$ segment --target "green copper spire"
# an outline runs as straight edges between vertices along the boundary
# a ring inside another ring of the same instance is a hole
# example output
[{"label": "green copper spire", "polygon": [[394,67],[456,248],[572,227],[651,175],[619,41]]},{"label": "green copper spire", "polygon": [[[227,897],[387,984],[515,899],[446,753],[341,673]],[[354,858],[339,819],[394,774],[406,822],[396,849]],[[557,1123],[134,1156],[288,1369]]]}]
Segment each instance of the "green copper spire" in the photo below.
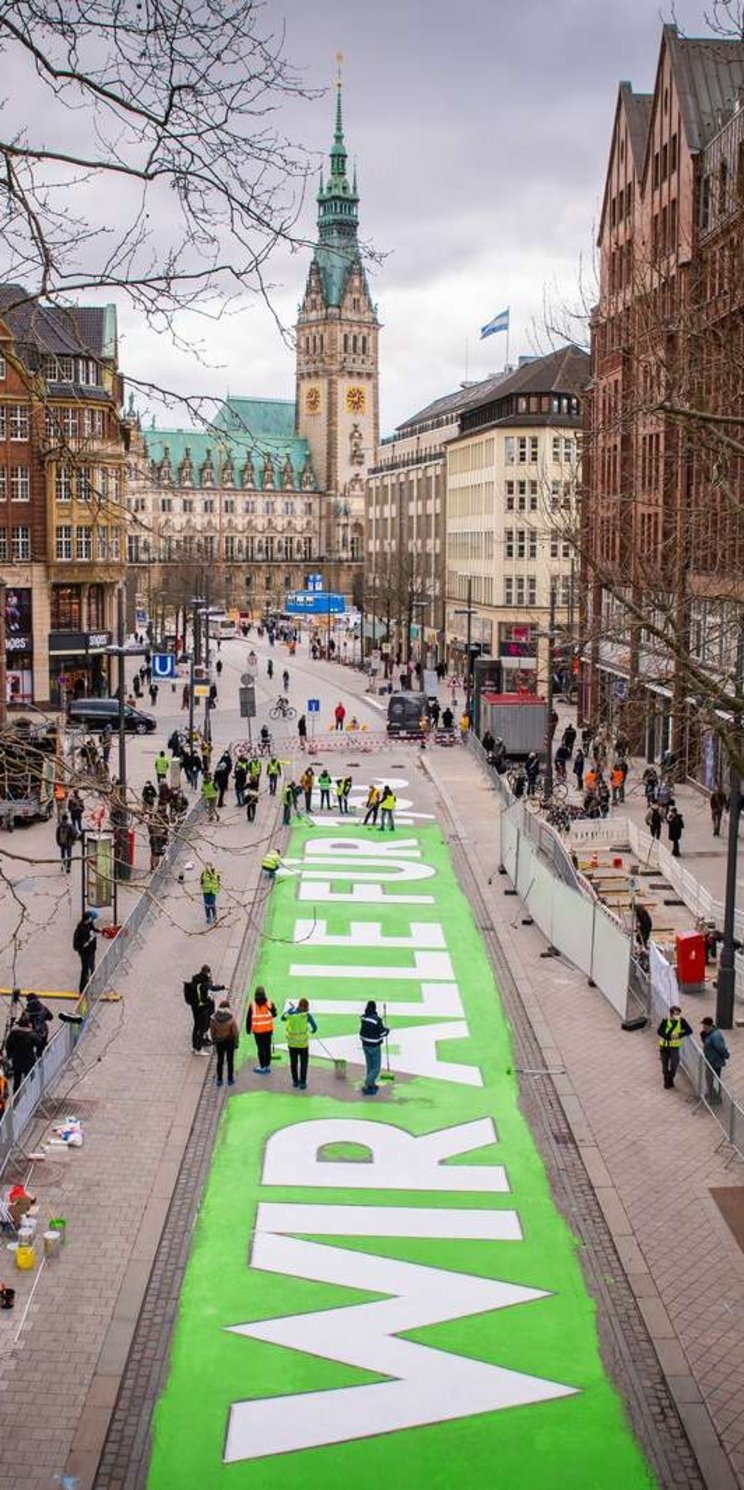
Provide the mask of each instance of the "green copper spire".
[{"label": "green copper spire", "polygon": [[318,230],[320,243],[339,248],[347,248],[357,240],[358,215],[358,196],[355,182],[350,184],[347,175],[347,153],[343,131],[341,57],[339,53],[337,60],[339,65],[336,83],[337,94],[334,138],[330,153],[330,175],[326,184],[321,183],[318,193]]}]

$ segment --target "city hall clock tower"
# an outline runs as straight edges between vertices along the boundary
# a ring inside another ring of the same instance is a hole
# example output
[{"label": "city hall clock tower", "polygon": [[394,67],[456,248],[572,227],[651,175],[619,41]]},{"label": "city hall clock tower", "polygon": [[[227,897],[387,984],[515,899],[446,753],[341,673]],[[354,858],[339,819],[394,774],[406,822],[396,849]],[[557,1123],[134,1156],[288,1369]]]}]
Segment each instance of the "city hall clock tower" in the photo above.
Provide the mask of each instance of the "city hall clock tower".
[{"label": "city hall clock tower", "polygon": [[356,171],[350,184],[343,130],[341,78],[337,80],[336,122],[327,183],[321,179],[318,195],[318,237],[296,326],[296,381],[297,433],[309,441],[314,470],[325,495],[322,541],[327,571],[326,582],[352,593],[354,563],[361,566],[364,549],[365,482],[368,467],[373,463],[379,436],[378,316],[371,297],[358,242],[358,202]]}]

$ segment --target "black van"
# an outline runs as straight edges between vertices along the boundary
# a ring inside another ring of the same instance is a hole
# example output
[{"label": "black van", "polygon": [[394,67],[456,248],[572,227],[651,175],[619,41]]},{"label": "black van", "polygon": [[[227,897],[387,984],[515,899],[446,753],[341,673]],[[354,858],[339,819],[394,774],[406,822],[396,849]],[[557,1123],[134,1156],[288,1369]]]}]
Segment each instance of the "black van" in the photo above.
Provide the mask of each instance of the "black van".
[{"label": "black van", "polygon": [[421,720],[427,709],[427,699],[424,693],[397,692],[391,695],[388,702],[387,733],[391,735],[421,735]]},{"label": "black van", "polygon": [[[102,731],[107,724],[115,732],[119,727],[119,701],[114,698],[84,698],[71,701],[67,711],[68,722],[72,726],[77,725],[91,732]],[[144,735],[154,732],[157,727],[157,720],[154,716],[141,711],[125,703],[125,732]]]}]

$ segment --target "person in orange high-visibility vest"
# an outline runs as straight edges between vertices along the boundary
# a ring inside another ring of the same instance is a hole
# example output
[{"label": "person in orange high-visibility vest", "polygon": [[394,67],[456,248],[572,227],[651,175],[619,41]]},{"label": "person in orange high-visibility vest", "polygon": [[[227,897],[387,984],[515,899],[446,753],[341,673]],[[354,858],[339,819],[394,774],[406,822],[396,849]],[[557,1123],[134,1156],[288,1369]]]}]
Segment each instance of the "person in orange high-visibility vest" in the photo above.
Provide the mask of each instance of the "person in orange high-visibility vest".
[{"label": "person in orange high-visibility vest", "polygon": [[256,1044],[258,1065],[254,1068],[255,1074],[267,1075],[271,1072],[272,1039],[274,1023],[277,1013],[276,1006],[268,999],[265,989],[259,985],[255,991],[254,997],[248,1007],[246,1022],[246,1031],[253,1034]]}]

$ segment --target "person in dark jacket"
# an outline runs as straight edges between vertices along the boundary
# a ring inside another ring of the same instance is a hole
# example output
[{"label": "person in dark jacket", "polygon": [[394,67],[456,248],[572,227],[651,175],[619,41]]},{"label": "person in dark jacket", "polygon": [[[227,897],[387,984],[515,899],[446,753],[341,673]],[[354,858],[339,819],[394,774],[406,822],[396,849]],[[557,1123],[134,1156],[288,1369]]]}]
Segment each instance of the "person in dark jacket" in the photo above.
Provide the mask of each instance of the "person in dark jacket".
[{"label": "person in dark jacket", "polygon": [[681,1008],[675,1005],[670,1007],[669,1016],[661,1020],[657,1030],[659,1041],[659,1049],[665,1089],[674,1087],[676,1073],[679,1065],[681,1049],[684,1039],[692,1034],[692,1030],[688,1022],[682,1017]]},{"label": "person in dark jacket", "polygon": [[538,756],[535,752],[530,752],[526,759],[524,768],[527,780],[527,795],[532,796],[535,792],[540,768]]},{"label": "person in dark jacket", "polygon": [[580,793],[583,789],[583,780],[585,765],[585,756],[582,748],[580,746],[574,758],[572,768],[576,778],[577,789]]},{"label": "person in dark jacket", "polygon": [[645,817],[645,822],[649,829],[652,839],[660,840],[663,818],[659,807],[655,802],[650,805]]},{"label": "person in dark jacket", "polygon": [[700,1033],[706,1063],[706,1097],[710,1105],[720,1105],[721,1101],[720,1079],[725,1065],[730,1056],[723,1034],[709,1015],[702,1019],[702,1027]]},{"label": "person in dark jacket", "polygon": [[82,821],[84,809],[84,802],[77,789],[74,789],[70,794],[67,804],[70,817],[76,836],[81,836],[82,832]]},{"label": "person in dark jacket", "polygon": [[681,813],[674,807],[670,807],[667,822],[669,840],[672,845],[672,857],[680,857],[680,843],[684,827],[684,820]]},{"label": "person in dark jacket", "polygon": [[79,992],[82,994],[95,969],[96,953],[96,934],[95,922],[98,913],[94,910],[87,910],[77,924],[73,936],[73,949],[79,954],[81,965]]},{"label": "person in dark jacket", "polygon": [[711,815],[713,831],[713,836],[719,837],[720,835],[723,812],[728,809],[728,797],[720,788],[716,788],[710,795],[709,803]]},{"label": "person in dark jacket", "polygon": [[239,1042],[239,1027],[230,1007],[229,998],[223,998],[211,1018],[209,1028],[212,1041],[217,1057],[217,1067],[215,1083],[218,1087],[222,1087],[224,1067],[226,1061],[228,1086],[234,1085],[234,1054]]},{"label": "person in dark jacket", "polygon": [[382,1044],[390,1032],[377,1013],[377,1006],[374,1000],[367,1001],[361,1020],[359,1033],[366,1064],[366,1076],[361,1091],[367,1095],[374,1095],[378,1092],[377,1080],[380,1073],[382,1058]]},{"label": "person in dark jacket", "polygon": [[192,996],[190,1000],[193,1021],[192,1030],[192,1049],[194,1054],[204,1056],[209,1055],[204,1046],[215,1006],[212,995],[216,992],[224,991],[224,985],[215,985],[212,981],[211,967],[204,964],[191,981]]},{"label": "person in dark jacket", "polygon": [[48,1026],[54,1018],[50,1009],[40,1001],[37,995],[32,993],[28,995],[26,1002],[26,1012],[30,1019],[32,1027],[40,1041],[42,1050],[47,1046],[49,1034]]},{"label": "person in dark jacket", "polygon": [[218,805],[219,809],[223,808],[225,795],[232,770],[232,759],[228,752],[225,752],[218,762],[213,774],[213,780],[219,791]]},{"label": "person in dark jacket", "polygon": [[12,1026],[6,1038],[5,1053],[12,1066],[13,1080],[13,1091],[14,1097],[23,1081],[35,1064],[42,1050],[42,1043],[33,1028],[28,1014],[24,1011],[16,1024]]},{"label": "person in dark jacket", "polygon": [[246,758],[241,754],[238,758],[234,768],[233,781],[236,797],[236,804],[241,807],[245,806],[245,791],[248,774],[248,763]]},{"label": "person in dark jacket", "polygon": [[71,868],[72,849],[76,836],[76,832],[70,817],[67,812],[63,812],[56,830],[56,841],[60,851],[62,873],[70,874]]},{"label": "person in dark jacket", "polygon": [[647,948],[653,928],[653,922],[650,914],[645,904],[636,901],[635,910],[635,917],[638,936],[643,948]]},{"label": "person in dark jacket", "polygon": [[563,731],[562,742],[566,747],[568,751],[568,758],[572,758],[577,732],[575,726],[570,722]]}]

